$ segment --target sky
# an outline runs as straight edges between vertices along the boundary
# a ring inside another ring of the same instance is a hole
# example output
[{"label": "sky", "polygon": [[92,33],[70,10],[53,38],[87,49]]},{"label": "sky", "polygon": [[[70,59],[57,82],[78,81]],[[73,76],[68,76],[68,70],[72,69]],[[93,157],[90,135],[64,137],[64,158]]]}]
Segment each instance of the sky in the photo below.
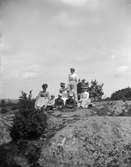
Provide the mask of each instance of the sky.
[{"label": "sky", "polygon": [[21,90],[26,91],[33,90],[33,94],[35,97],[40,90],[43,82],[48,83],[48,89],[51,94],[57,95],[59,87],[59,83],[62,81],[67,83],[69,71],[70,67],[74,67],[80,79],[84,78],[89,81],[95,79],[99,81],[99,83],[104,83],[104,87],[105,96],[110,96],[112,92],[126,87],[131,85],[131,40],[131,4],[130,0],[0,0],[0,79],[0,98],[18,98],[20,94]]}]

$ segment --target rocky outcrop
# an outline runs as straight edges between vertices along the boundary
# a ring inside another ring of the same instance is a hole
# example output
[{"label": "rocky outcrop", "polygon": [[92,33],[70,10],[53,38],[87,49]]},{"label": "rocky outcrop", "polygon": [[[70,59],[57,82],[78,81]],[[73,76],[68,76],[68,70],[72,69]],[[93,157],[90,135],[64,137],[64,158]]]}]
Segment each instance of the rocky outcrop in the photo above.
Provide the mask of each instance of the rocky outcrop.
[{"label": "rocky outcrop", "polygon": [[40,160],[40,164],[43,166],[46,164],[50,164],[51,167],[54,164],[63,164],[67,164],[71,166],[75,165],[79,166],[102,167],[106,167],[113,166],[122,167],[131,165],[131,118],[127,117],[97,117],[93,117],[83,118],[73,123],[69,123],[66,127],[57,132],[54,137],[51,138],[48,144],[43,145],[43,149]]},{"label": "rocky outcrop", "polygon": [[[48,113],[48,127],[43,135],[39,141],[21,141],[18,143],[12,143],[9,134],[8,129],[12,124],[12,118],[7,115],[0,117],[0,138],[1,144],[0,150],[2,150],[0,157],[5,154],[3,158],[7,157],[8,162],[14,162],[13,166],[18,165],[22,167],[39,166],[39,164],[43,167],[80,167],[78,166],[87,167],[131,167],[131,117],[120,117],[123,115],[131,115],[131,102],[115,101],[109,101],[107,102],[97,102],[92,108],[88,109],[78,109],[74,111],[68,111],[66,110],[62,112],[56,111]],[[39,163],[36,163],[39,158]],[[42,151],[40,155],[40,153],[42,147]]]}]

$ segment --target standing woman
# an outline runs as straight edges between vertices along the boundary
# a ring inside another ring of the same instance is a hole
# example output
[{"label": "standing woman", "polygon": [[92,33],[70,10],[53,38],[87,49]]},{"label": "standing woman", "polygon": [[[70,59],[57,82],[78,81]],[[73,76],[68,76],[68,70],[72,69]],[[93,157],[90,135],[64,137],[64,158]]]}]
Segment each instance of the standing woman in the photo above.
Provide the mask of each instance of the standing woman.
[{"label": "standing woman", "polygon": [[78,100],[77,93],[77,89],[78,77],[76,73],[75,74],[75,69],[74,68],[70,68],[70,73],[68,77],[69,85],[72,85],[74,90],[75,96],[76,103]]},{"label": "standing woman", "polygon": [[40,110],[42,108],[46,108],[50,97],[49,96],[49,92],[47,90],[48,86],[46,83],[42,85],[42,91],[40,91],[36,98],[35,104],[35,108],[38,110]]}]

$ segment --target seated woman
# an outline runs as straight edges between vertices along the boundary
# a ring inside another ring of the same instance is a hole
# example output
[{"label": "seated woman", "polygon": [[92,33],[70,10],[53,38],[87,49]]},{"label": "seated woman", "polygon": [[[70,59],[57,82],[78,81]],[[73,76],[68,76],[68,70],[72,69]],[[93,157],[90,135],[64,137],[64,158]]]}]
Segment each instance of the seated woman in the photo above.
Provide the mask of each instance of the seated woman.
[{"label": "seated woman", "polygon": [[51,96],[47,104],[47,105],[46,109],[49,110],[53,110],[54,109],[55,101],[55,97],[56,96],[52,95]]},{"label": "seated woman", "polygon": [[43,84],[42,87],[42,91],[40,91],[36,98],[35,105],[35,109],[40,110],[43,108],[45,109],[47,106],[49,99],[49,92],[47,91],[48,85],[47,84]]},{"label": "seated woman", "polygon": [[83,89],[83,93],[81,95],[79,102],[79,107],[84,108],[88,108],[88,107],[91,103],[91,101],[89,97],[89,94],[86,87],[84,88]]},{"label": "seated woman", "polygon": [[71,93],[69,93],[69,96],[67,100],[66,99],[65,107],[69,109],[75,109],[77,107],[77,103],[74,98],[74,95]]},{"label": "seated woman", "polygon": [[71,95],[74,100],[77,101],[76,98],[75,90],[74,89],[74,85],[70,84],[68,89],[67,92],[68,97]]},{"label": "seated woman", "polygon": [[67,98],[67,89],[65,85],[65,83],[60,83],[60,87],[59,92],[62,96],[63,101],[64,99],[64,105]]},{"label": "seated woman", "polygon": [[56,97],[55,104],[55,108],[59,110],[60,110],[64,108],[64,100],[62,99],[62,95],[60,94],[59,94],[57,99]]}]

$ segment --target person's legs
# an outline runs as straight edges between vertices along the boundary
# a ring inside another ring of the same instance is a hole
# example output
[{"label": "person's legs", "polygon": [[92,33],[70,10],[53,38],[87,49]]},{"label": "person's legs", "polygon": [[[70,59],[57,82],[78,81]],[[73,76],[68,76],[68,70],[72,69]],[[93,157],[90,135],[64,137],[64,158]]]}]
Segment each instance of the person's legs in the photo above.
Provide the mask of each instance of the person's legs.
[{"label": "person's legs", "polygon": [[78,104],[78,100],[77,89],[77,84],[75,82],[74,87],[75,99],[75,100]]}]

